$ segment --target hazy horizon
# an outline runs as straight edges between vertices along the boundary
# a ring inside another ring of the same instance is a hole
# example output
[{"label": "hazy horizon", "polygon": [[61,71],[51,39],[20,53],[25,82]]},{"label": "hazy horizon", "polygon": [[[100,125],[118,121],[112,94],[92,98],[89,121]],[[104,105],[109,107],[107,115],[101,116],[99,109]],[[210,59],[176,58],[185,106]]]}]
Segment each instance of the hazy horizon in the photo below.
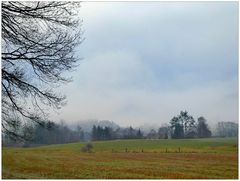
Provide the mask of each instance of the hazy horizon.
[{"label": "hazy horizon", "polygon": [[79,15],[83,20],[83,28],[85,40],[76,51],[79,56],[83,57],[75,71],[70,74],[73,78],[72,82],[61,87],[60,91],[67,96],[67,105],[58,111],[51,114],[51,118],[56,121],[63,119],[70,123],[88,119],[107,120],[113,121],[122,126],[140,126],[144,124],[154,125],[168,123],[172,117],[177,115],[182,111],[186,110],[196,119],[201,116],[205,117],[211,126],[219,121],[227,121],[238,122],[238,2],[82,2]]}]

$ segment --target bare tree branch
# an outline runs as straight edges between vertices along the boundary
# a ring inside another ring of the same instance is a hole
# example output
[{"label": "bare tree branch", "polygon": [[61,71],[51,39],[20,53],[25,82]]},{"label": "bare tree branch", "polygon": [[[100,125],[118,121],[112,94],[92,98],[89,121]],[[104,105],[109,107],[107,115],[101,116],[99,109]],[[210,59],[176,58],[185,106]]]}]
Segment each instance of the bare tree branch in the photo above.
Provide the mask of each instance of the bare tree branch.
[{"label": "bare tree branch", "polygon": [[81,22],[77,15],[78,10],[80,6],[79,2],[54,2],[56,1],[48,2],[22,2],[4,1],[2,4],[2,90],[2,127],[4,132],[17,136],[11,129],[14,126],[12,117],[13,113],[18,118],[23,120],[28,119],[37,123],[42,124],[43,120],[47,118],[47,112],[42,108],[46,106],[58,109],[64,104],[65,96],[55,93],[53,87],[56,87],[71,80],[69,77],[65,77],[63,73],[74,69],[77,65],[78,57],[73,53],[76,46],[82,43],[82,32],[80,27]]}]

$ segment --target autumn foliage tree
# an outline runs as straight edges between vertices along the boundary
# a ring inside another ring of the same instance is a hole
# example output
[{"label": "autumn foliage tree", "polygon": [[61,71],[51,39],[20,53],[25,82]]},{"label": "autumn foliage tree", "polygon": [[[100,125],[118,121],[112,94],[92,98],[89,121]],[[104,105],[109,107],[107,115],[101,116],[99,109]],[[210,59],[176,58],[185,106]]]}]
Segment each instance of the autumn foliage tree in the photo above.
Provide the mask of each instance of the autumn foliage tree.
[{"label": "autumn foliage tree", "polygon": [[81,20],[77,16],[77,11],[80,6],[79,2],[52,1],[30,2],[20,2],[3,1],[2,4],[2,91],[2,130],[6,133],[14,137],[19,136],[14,130],[16,120],[29,120],[43,125],[47,117],[47,110],[51,107],[55,109],[59,108],[64,104],[65,96],[55,92],[55,88],[64,83],[68,82],[72,79],[62,74],[72,70],[77,64],[79,57],[75,57],[74,48],[82,42]]}]

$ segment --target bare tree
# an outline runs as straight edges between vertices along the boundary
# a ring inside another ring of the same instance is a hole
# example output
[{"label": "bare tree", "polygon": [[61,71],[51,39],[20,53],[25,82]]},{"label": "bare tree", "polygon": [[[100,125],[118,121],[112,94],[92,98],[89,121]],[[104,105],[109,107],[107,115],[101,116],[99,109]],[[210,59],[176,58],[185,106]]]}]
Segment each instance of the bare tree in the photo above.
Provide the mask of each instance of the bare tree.
[{"label": "bare tree", "polygon": [[40,124],[44,124],[43,120],[47,118],[47,112],[45,108],[50,106],[55,109],[60,108],[64,103],[65,97],[53,91],[54,89],[63,83],[69,82],[72,78],[64,76],[64,72],[68,72],[77,66],[77,61],[79,58],[75,56],[74,48],[82,42],[82,32],[80,27],[81,22],[77,16],[77,12],[80,6],[79,2],[67,2],[63,1],[59,2],[18,2],[4,1],[2,4],[2,127],[4,132],[17,136],[15,132],[11,130],[12,125],[12,120],[17,119],[26,120],[30,120]]},{"label": "bare tree", "polygon": [[217,125],[217,132],[218,136],[223,137],[234,137],[238,136],[238,124],[233,122],[218,122]]}]

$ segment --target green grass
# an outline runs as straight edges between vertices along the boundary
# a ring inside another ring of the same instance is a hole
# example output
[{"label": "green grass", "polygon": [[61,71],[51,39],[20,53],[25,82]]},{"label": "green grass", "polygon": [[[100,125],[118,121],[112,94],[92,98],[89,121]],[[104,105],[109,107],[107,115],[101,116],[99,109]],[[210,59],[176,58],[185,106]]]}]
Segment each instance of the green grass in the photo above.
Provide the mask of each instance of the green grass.
[{"label": "green grass", "polygon": [[[2,153],[2,177],[5,178],[56,178],[121,178],[167,178],[171,179],[182,178],[209,178],[214,179],[218,178],[225,179],[234,179],[238,178],[238,142],[237,138],[212,138],[210,139],[192,139],[170,140],[126,140],[104,141],[93,142],[94,149],[92,153],[84,153],[79,150],[87,143],[78,143],[46,146],[31,148],[3,148]],[[124,152],[127,147],[128,153]]]}]

